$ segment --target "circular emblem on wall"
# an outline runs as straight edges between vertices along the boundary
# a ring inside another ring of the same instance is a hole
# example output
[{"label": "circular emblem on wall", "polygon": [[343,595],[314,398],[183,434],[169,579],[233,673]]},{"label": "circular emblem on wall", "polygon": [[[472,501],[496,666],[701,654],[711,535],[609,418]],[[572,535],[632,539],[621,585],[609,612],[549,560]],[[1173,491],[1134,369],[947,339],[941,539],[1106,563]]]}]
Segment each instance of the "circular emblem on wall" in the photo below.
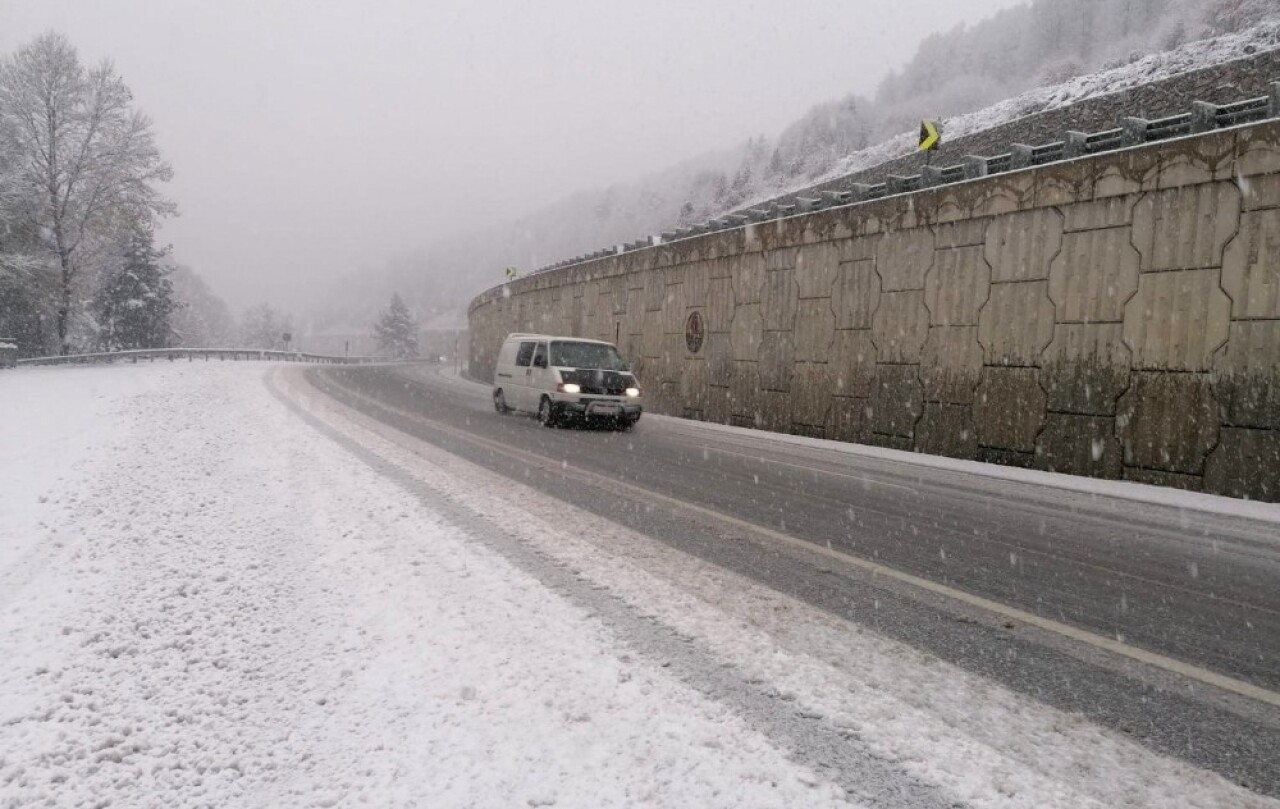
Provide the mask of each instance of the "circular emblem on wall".
[{"label": "circular emblem on wall", "polygon": [[690,353],[697,353],[703,345],[704,337],[704,326],[702,317],[700,312],[694,311],[687,317],[685,333],[687,347]]}]

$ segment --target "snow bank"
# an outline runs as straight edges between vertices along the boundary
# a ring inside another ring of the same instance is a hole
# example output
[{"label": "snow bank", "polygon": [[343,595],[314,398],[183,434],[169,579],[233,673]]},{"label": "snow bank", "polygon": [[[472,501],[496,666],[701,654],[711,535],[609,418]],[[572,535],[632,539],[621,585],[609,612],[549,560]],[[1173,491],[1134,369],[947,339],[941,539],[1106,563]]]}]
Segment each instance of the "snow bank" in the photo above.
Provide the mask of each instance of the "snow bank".
[{"label": "snow bank", "polygon": [[[8,414],[38,422],[39,430],[6,427],[21,445],[4,444],[0,489],[42,494],[44,511],[9,524],[5,542],[17,538],[52,563],[12,567],[0,618],[0,807],[33,804],[139,806],[808,806],[844,805],[842,792],[788,758],[731,712],[681,684],[656,663],[633,659],[602,624],[483,549],[416,499],[309,428],[265,391],[261,366],[166,366],[58,369],[0,380]],[[26,465],[45,471],[28,481]]]}]

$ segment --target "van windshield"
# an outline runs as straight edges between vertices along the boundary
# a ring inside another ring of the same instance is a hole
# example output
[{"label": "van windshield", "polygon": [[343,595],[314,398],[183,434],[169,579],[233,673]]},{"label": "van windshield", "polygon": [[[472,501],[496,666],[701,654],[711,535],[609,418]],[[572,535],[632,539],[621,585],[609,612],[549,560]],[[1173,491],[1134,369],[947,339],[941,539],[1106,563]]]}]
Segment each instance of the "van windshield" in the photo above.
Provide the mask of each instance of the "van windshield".
[{"label": "van windshield", "polygon": [[622,371],[629,370],[626,362],[612,345],[596,343],[562,341],[551,342],[551,366]]}]

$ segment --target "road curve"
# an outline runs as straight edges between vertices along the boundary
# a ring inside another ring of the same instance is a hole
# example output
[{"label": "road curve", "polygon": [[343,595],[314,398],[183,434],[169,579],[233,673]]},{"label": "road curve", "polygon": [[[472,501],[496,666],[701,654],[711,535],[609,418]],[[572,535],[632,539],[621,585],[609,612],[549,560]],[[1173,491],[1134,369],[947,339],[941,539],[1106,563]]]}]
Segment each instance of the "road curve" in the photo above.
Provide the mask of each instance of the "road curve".
[{"label": "road curve", "polygon": [[725,429],[678,420],[645,418],[633,433],[543,429],[532,419],[494,414],[486,389],[443,374],[433,366],[318,368],[307,373],[315,386],[365,413],[493,470],[742,574],[1052,704],[1131,734],[1146,745],[1221,773],[1264,794],[1280,796],[1280,646],[1280,527],[1276,523],[1091,494],[860,454],[837,445],[799,444],[752,431]]}]

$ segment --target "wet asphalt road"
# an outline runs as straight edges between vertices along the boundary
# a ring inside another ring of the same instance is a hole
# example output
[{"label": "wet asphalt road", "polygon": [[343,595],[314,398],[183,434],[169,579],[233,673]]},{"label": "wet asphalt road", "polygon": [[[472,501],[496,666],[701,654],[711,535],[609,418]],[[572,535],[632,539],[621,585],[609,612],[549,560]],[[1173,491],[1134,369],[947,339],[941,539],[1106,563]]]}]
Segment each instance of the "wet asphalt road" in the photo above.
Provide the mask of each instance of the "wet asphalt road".
[{"label": "wet asphalt road", "polygon": [[[781,442],[746,432],[714,430],[678,420],[646,419],[632,432],[542,429],[532,418],[497,415],[484,391],[438,374],[432,366],[329,368],[308,372],[313,383],[358,409],[495,471],[689,552],[1054,705],[1130,734],[1149,746],[1219,772],[1264,794],[1280,796],[1280,710],[1126,661],[1082,644],[1064,642],[864,572],[834,569],[828,558],[748,540],[736,526],[689,518],[644,495],[649,491],[884,565],[1274,691],[1280,690],[1280,529],[1274,524],[1111,498]],[[524,452],[517,458],[467,438],[474,435]],[[599,485],[557,472],[563,467],[599,474]],[[427,418],[413,419],[378,406],[377,401]]]}]

